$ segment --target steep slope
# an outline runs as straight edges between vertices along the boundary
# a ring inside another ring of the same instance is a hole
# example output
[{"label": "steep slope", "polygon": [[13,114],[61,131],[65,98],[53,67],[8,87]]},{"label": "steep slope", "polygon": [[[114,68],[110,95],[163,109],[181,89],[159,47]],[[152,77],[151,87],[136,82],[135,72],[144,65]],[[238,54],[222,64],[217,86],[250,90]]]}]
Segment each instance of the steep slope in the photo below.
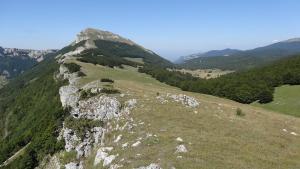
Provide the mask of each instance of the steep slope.
[{"label": "steep slope", "polygon": [[48,54],[54,53],[57,51],[55,50],[36,50],[26,49],[8,48],[4,48],[0,47],[0,75],[4,76],[7,78],[12,78],[17,76],[18,75],[31,68],[36,64],[46,58]]},{"label": "steep slope", "polygon": [[59,98],[58,89],[64,83],[54,79],[54,73],[58,70],[58,65],[53,57],[42,62],[29,71],[10,81],[8,85],[4,86],[0,91],[0,118],[1,122],[0,157],[1,164],[25,146],[28,145],[25,152],[20,157],[15,160],[11,166],[7,166],[4,168],[32,168],[37,165],[37,161],[45,155],[57,151],[62,146],[56,140],[58,133],[56,132],[61,124],[64,113]]},{"label": "steep slope", "polygon": [[238,52],[229,56],[225,56],[221,55],[213,57],[201,57],[189,60],[182,64],[183,67],[194,69],[200,68],[204,69],[209,68],[217,68],[225,70],[238,70],[247,69],[255,67],[264,65],[275,61],[279,59],[284,57],[288,57],[292,55],[300,53],[300,40],[297,38],[291,39],[266,46],[244,51]]}]

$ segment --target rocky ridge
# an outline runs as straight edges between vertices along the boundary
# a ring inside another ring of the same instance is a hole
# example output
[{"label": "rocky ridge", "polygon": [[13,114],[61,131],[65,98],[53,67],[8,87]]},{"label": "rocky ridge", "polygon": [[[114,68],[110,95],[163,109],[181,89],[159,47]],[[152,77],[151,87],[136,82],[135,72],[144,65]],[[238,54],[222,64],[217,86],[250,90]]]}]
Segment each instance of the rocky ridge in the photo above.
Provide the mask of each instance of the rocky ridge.
[{"label": "rocky ridge", "polygon": [[55,53],[57,51],[56,49],[40,50],[27,49],[9,48],[1,48],[4,50],[0,51],[0,56],[18,57],[21,57],[26,58],[26,57],[34,59],[38,62],[41,62],[47,54],[51,53]]}]

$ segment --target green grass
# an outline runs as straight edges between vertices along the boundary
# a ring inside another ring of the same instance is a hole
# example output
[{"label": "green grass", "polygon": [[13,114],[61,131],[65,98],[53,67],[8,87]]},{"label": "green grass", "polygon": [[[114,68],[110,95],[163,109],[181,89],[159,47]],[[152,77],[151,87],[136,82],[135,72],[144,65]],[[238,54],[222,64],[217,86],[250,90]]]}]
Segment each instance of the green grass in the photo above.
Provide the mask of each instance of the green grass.
[{"label": "green grass", "polygon": [[254,103],[253,105],[261,107],[278,112],[286,114],[295,116],[300,117],[300,85],[293,86],[285,85],[286,86],[277,87],[275,90],[274,96],[274,100],[271,103],[265,104]]}]

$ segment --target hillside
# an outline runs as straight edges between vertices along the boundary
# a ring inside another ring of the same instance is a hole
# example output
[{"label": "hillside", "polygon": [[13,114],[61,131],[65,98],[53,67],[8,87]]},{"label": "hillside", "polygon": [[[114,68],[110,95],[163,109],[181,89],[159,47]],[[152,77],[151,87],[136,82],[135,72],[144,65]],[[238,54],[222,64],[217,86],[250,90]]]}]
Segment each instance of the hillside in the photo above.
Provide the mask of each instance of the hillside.
[{"label": "hillside", "polygon": [[282,58],[291,56],[300,53],[300,40],[297,38],[291,39],[266,46],[253,49],[249,50],[242,51],[232,54],[228,56],[220,55],[214,55],[213,57],[209,56],[199,57],[192,59],[188,60],[181,64],[182,67],[193,69],[200,69],[217,68],[225,70],[239,70],[248,69],[260,66],[266,65]]},{"label": "hillside", "polygon": [[[212,96],[197,93],[187,92],[160,82],[148,75],[139,72],[140,67],[162,69],[171,64],[157,55],[127,39],[109,32],[92,29],[87,29],[79,34],[74,42],[15,79],[0,90],[0,117],[1,122],[0,159],[2,168],[47,168],[85,169],[102,168],[116,169],[173,168],[220,168],[226,169],[239,168],[275,168],[279,165],[283,168],[297,168],[300,164],[300,144],[299,140],[300,128],[300,119],[294,117],[276,113],[259,108]],[[196,78],[188,76],[177,76],[183,80]]]}]

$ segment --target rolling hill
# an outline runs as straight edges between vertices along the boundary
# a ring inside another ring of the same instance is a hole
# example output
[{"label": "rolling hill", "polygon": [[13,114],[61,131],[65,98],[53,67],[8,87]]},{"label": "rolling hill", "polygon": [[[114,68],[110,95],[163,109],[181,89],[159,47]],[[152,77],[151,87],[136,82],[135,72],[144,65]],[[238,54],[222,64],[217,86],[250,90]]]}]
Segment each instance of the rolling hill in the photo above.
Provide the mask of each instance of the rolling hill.
[{"label": "rolling hill", "polygon": [[288,57],[292,55],[299,54],[300,52],[300,41],[299,37],[294,39],[291,39],[266,46],[253,49],[249,50],[241,51],[228,56],[220,55],[218,56],[216,55],[212,57],[207,56],[194,58],[186,61],[179,65],[186,68],[195,69],[200,69],[217,68],[225,70],[239,70],[248,69],[269,64],[281,58]]}]

